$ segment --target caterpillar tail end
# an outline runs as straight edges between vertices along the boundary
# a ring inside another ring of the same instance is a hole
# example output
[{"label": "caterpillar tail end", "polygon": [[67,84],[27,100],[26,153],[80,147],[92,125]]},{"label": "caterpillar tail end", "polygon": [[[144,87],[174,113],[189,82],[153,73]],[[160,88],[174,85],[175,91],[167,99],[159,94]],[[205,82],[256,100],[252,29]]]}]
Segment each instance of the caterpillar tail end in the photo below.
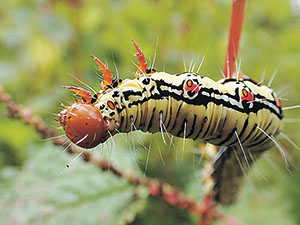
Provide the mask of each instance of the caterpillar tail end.
[{"label": "caterpillar tail end", "polygon": [[91,148],[95,147],[101,143],[102,143],[108,138],[107,131],[107,126],[101,114],[93,105],[87,104],[80,102],[71,105],[62,110],[59,114],[59,118],[58,120],[60,124],[63,128],[65,132],[67,137],[75,144],[83,148]]}]

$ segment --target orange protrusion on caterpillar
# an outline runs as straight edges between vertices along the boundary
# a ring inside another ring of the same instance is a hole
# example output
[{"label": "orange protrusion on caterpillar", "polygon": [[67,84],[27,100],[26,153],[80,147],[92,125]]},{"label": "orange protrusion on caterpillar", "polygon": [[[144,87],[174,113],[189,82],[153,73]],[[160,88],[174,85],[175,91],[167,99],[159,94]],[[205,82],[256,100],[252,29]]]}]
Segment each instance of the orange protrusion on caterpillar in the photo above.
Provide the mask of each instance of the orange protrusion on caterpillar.
[{"label": "orange protrusion on caterpillar", "polygon": [[147,63],[144,55],[142,51],[136,42],[132,39],[131,39],[135,47],[136,51],[136,55],[138,59],[137,69],[136,76],[137,77],[141,74],[146,74],[147,67]]},{"label": "orange protrusion on caterpillar", "polygon": [[106,134],[106,130],[107,130],[105,122],[101,114],[93,105],[82,103],[75,103],[68,107],[67,107],[59,113],[59,122],[65,131],[66,135],[72,142],[81,147],[86,148],[92,148],[103,142],[108,138]]},{"label": "orange protrusion on caterpillar", "polygon": [[95,60],[98,65],[100,70],[103,74],[103,80],[101,84],[101,86],[102,90],[106,90],[107,89],[106,86],[109,86],[113,84],[113,75],[112,73],[106,65],[100,60],[96,57],[92,55],[90,56]]},{"label": "orange protrusion on caterpillar", "polygon": [[79,87],[69,86],[63,86],[63,88],[65,88],[74,92],[78,95],[81,96],[84,101],[89,103],[91,102],[93,97],[91,93],[91,92]]}]

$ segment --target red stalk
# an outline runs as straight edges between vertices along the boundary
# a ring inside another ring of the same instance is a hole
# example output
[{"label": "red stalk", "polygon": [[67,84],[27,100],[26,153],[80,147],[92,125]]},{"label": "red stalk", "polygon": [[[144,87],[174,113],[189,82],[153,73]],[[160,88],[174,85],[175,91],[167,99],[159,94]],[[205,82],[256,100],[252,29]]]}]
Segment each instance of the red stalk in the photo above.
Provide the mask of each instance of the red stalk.
[{"label": "red stalk", "polygon": [[227,53],[225,61],[224,70],[223,70],[225,78],[231,78],[232,76],[236,71],[236,60],[238,52],[239,47],[239,43],[241,34],[244,17],[245,12],[245,8],[247,0],[233,0],[231,18],[229,35]]}]

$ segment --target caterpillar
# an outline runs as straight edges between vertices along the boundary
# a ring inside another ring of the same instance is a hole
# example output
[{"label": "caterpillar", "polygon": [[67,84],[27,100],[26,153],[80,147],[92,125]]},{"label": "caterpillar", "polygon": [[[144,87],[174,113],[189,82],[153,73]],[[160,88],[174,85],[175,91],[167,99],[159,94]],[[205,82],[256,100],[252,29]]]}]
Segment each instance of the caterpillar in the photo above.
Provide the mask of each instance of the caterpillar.
[{"label": "caterpillar", "polygon": [[216,82],[208,77],[203,77],[196,73],[186,72],[172,75],[165,72],[158,72],[153,69],[148,69],[144,55],[136,42],[132,39],[138,59],[137,70],[135,79],[114,79],[111,70],[96,57],[92,56],[103,74],[103,78],[100,91],[94,95],[90,92],[82,88],[69,86],[65,87],[80,96],[81,100],[62,110],[59,114],[59,122],[65,131],[67,137],[78,146],[85,148],[92,148],[118,133],[127,133],[135,129],[150,133],[167,132],[177,137],[188,138],[195,140],[199,139],[217,146],[222,146],[215,161],[213,173],[215,200],[221,203],[228,204],[234,202],[243,176],[251,166],[254,161],[265,151],[269,149],[276,143],[274,138],[281,132],[283,114],[280,100],[272,89],[253,80],[242,74],[238,74],[236,78],[225,78]]}]

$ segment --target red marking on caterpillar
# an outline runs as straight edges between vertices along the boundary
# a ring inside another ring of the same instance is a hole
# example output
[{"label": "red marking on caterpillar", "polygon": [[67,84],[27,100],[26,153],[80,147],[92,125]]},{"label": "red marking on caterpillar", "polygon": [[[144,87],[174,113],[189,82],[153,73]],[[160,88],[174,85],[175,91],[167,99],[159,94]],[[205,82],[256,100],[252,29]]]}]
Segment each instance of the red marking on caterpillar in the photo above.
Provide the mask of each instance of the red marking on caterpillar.
[{"label": "red marking on caterpillar", "polygon": [[186,91],[193,91],[197,94],[198,93],[200,89],[198,85],[191,80],[188,80],[186,83],[185,87],[184,87]]},{"label": "red marking on caterpillar", "polygon": [[276,102],[279,107],[282,108],[282,104],[280,98],[276,97]]},{"label": "red marking on caterpillar", "polygon": [[114,110],[115,108],[115,106],[113,102],[112,101],[108,101],[107,104],[110,109]]},{"label": "red marking on caterpillar", "polygon": [[254,99],[254,97],[251,91],[247,91],[244,87],[241,92],[241,99],[244,100],[249,101],[253,101]]},{"label": "red marking on caterpillar", "polygon": [[107,139],[105,134],[107,129],[106,124],[100,112],[92,105],[79,102],[80,103],[75,103],[70,106],[65,108],[64,110],[59,113],[59,122],[65,131],[67,137],[74,143],[81,147],[86,148],[92,148],[103,142]]}]

